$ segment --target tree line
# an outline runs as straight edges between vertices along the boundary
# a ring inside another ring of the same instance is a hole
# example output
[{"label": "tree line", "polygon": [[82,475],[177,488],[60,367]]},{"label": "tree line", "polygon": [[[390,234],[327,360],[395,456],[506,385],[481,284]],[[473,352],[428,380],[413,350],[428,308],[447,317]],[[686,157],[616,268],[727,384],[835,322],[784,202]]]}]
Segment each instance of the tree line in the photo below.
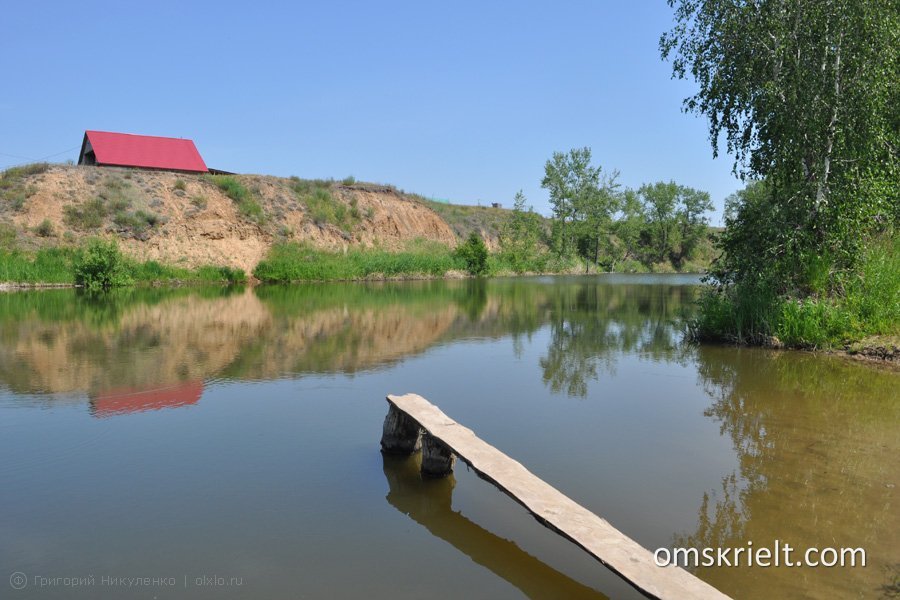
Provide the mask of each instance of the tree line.
[{"label": "tree line", "polygon": [[624,188],[618,181],[619,171],[605,172],[601,166],[592,164],[591,148],[585,147],[563,152],[555,152],[545,165],[542,187],[548,191],[552,214],[549,222],[525,205],[527,201],[521,190],[515,197],[512,213],[500,236],[501,257],[515,272],[558,270],[566,263],[582,263],[586,271],[677,271],[703,268],[711,257],[710,229],[707,214],[714,209],[708,193],[670,181],[642,185],[637,189]]},{"label": "tree line", "polygon": [[869,335],[900,333],[900,245],[895,234],[900,217],[900,5],[894,0],[755,0],[670,0],[676,23],[660,40],[661,57],[671,60],[674,77],[694,79],[698,91],[684,100],[684,109],[706,117],[714,156],[721,138],[734,158],[734,171],[748,186],[727,201],[724,233],[719,240],[720,256],[712,270],[713,289],[706,295],[697,329],[698,337],[807,346],[833,346]]}]

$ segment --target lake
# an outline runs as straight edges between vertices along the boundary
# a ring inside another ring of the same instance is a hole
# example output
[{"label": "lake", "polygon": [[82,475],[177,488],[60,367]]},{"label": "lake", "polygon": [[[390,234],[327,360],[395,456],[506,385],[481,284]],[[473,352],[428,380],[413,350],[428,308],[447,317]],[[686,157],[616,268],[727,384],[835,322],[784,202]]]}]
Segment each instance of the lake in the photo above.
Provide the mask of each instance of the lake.
[{"label": "lake", "polygon": [[[811,597],[876,598],[900,593],[900,375],[831,355],[687,344],[682,333],[700,284],[696,276],[603,276],[332,284],[244,289],[131,290],[95,298],[70,290],[0,293],[0,598],[629,598],[638,594],[573,545],[540,526],[524,509],[460,464],[450,479],[422,481],[414,458],[383,457],[378,446],[389,393],[417,393],[647,548],[772,546],[777,539],[796,548],[863,547],[866,567],[699,567],[692,572],[734,598]],[[24,574],[24,589],[5,587],[13,572]]]}]

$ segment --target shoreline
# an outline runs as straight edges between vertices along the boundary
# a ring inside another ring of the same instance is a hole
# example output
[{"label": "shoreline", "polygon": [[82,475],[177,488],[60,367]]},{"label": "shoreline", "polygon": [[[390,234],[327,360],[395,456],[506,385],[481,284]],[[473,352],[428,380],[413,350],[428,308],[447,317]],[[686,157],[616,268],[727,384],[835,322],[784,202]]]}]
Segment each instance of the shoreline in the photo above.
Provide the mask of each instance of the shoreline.
[{"label": "shoreline", "polygon": [[[811,353],[819,355],[828,355],[892,370],[900,371],[900,342],[890,336],[875,336],[846,345],[842,348],[820,349],[796,348],[769,345],[707,341],[698,343],[710,343],[716,345]],[[359,278],[318,280],[301,280],[289,282],[267,282],[251,277],[244,283],[214,283],[206,281],[154,281],[137,283],[133,288],[165,288],[206,287],[210,286],[223,287],[241,286],[254,287],[270,285],[293,285],[335,283],[368,283],[414,281],[449,281],[480,278],[461,271],[453,270],[442,275],[416,274],[368,276]],[[64,289],[82,289],[76,283],[17,282],[0,282],[0,293],[10,293],[21,291]],[[500,273],[489,278],[510,278],[550,276],[630,275],[646,275],[655,273],[626,273],[608,272],[590,273],[564,271],[544,273]],[[675,273],[659,273],[659,275],[702,275],[702,273],[679,272]]]},{"label": "shoreline", "polygon": [[[558,276],[636,275],[690,275],[701,276],[706,273],[693,271],[656,273],[652,272],[627,272],[605,271],[588,273],[578,270],[569,270],[549,272],[527,272],[521,273],[503,272],[486,276],[475,276],[459,270],[451,270],[439,276],[425,273],[416,273],[393,275],[372,274],[367,276],[350,278],[316,279],[305,279],[289,281],[262,281],[251,275],[244,283],[220,283],[198,280],[160,280],[136,282],[132,287],[186,287],[242,285],[252,286],[267,285],[295,285],[329,283],[356,283],[398,281],[450,280]],[[6,292],[43,289],[79,289],[83,287],[73,283],[17,282],[0,282],[0,292]]]}]

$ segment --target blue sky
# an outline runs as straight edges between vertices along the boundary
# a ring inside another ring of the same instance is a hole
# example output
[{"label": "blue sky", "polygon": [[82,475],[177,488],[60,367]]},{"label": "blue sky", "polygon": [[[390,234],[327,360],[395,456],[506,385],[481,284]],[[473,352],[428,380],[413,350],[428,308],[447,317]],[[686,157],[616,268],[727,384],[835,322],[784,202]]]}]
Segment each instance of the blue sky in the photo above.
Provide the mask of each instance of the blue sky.
[{"label": "blue sky", "polygon": [[659,59],[658,38],[672,23],[671,9],[662,1],[633,2],[295,2],[19,2],[6,5],[0,28],[0,154],[0,168],[62,152],[49,160],[75,159],[85,128],[193,138],[209,166],[238,172],[341,178],[351,174],[361,180],[391,183],[406,190],[468,204],[496,202],[509,206],[516,191],[522,189],[537,211],[548,213],[547,194],[539,187],[544,164],[554,151],[590,145],[596,163],[621,172],[620,181],[627,186],[667,179],[709,191],[718,209],[712,222],[719,223],[724,198],[742,186],[731,174],[731,157],[724,155],[713,161],[705,120],[681,112],[681,100],[693,91],[693,83],[670,79],[670,66]]}]

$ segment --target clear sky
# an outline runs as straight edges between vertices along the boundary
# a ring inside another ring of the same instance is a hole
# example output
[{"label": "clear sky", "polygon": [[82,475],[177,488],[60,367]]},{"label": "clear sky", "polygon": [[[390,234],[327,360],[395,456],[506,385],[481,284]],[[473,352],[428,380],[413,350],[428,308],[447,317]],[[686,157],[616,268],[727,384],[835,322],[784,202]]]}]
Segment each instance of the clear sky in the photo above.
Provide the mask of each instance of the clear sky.
[{"label": "clear sky", "polygon": [[237,172],[341,178],[351,174],[360,180],[391,183],[405,190],[468,204],[498,202],[510,207],[515,192],[521,188],[537,211],[548,213],[547,193],[539,187],[545,161],[555,151],[590,145],[596,164],[621,171],[620,181],[628,186],[669,179],[710,192],[718,211],[712,220],[719,224],[723,199],[742,185],[731,175],[732,157],[712,158],[705,120],[681,112],[681,100],[695,88],[690,82],[672,80],[670,66],[659,58],[658,38],[672,23],[671,10],[663,0],[623,2],[371,2],[91,2],[15,2],[6,4],[0,24],[0,168],[36,159],[75,160],[85,128],[193,138],[209,166]]}]

